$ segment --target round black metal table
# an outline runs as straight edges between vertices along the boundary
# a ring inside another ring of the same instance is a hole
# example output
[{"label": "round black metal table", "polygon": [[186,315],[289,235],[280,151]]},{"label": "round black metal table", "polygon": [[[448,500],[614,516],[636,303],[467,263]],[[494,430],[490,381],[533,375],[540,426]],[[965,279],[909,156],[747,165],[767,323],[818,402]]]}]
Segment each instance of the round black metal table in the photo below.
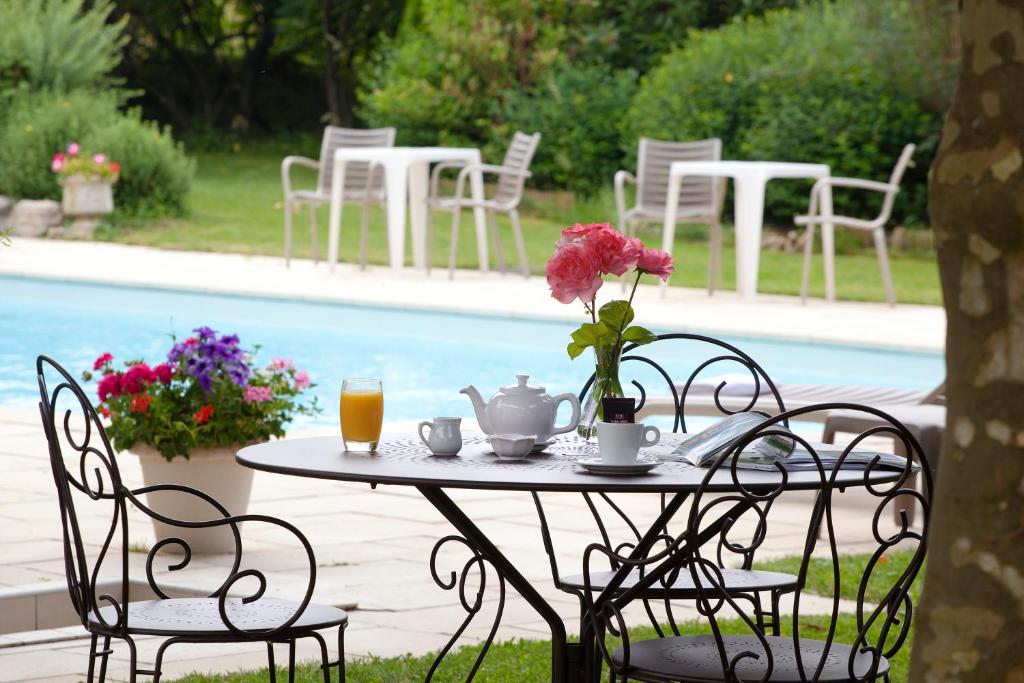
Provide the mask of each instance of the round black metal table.
[{"label": "round black metal table", "polygon": [[[596,447],[569,436],[559,439],[543,453],[531,456],[526,462],[503,462],[493,455],[482,436],[466,435],[459,457],[434,457],[415,435],[385,435],[375,455],[345,452],[340,436],[279,440],[247,447],[237,452],[238,463],[258,470],[305,477],[363,483],[413,486],[458,530],[462,541],[477,555],[477,562],[485,560],[493,566],[503,589],[506,581],[546,620],[552,635],[552,680],[558,682],[583,680],[583,658],[581,643],[569,643],[562,618],[537,590],[443,490],[464,489],[571,492],[673,494],[635,548],[636,556],[650,548],[689,494],[696,492],[708,472],[687,463],[666,461],[650,473],[638,476],[604,476],[588,473],[575,462],[579,457],[595,453]],[[742,470],[740,482],[748,491],[777,490],[782,480],[782,473]],[[818,490],[822,485],[818,472],[790,472],[787,478],[785,490]],[[835,488],[865,486],[865,472],[856,470],[835,472]],[[734,491],[737,485],[729,471],[722,471],[711,481],[708,490]],[[899,472],[877,471],[870,474],[869,483],[880,484],[898,479]],[[454,638],[440,654],[428,678],[454,642]],[[488,640],[471,674],[471,678],[487,650]]]}]

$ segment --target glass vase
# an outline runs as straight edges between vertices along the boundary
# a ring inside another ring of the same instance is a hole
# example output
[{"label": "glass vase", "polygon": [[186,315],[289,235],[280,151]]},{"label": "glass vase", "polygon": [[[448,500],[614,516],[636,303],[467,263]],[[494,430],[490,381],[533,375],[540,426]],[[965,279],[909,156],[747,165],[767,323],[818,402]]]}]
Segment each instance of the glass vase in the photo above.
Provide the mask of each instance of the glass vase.
[{"label": "glass vase", "polygon": [[578,435],[586,441],[593,441],[596,437],[596,423],[604,419],[602,399],[606,397],[623,397],[624,395],[619,378],[619,353],[606,349],[595,349],[595,377],[583,402],[580,421],[577,428]]}]

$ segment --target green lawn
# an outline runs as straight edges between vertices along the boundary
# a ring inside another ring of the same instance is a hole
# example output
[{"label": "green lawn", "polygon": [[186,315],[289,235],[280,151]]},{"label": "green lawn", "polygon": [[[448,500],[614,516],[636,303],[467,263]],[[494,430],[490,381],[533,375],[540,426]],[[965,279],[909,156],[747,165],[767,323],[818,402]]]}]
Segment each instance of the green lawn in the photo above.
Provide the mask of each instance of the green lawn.
[{"label": "green lawn", "polygon": [[[283,255],[282,199],[279,166],[283,151],[266,146],[234,152],[199,153],[196,177],[190,199],[190,214],[184,219],[152,221],[122,219],[98,233],[101,239],[175,249]],[[540,274],[561,229],[572,222],[615,221],[614,203],[610,192],[590,200],[576,200],[569,194],[530,191],[521,208],[528,253],[533,272]],[[884,295],[874,254],[857,244],[851,236],[840,232],[837,260],[837,294],[841,299],[883,301]],[[942,303],[934,254],[927,253],[899,253],[893,255],[894,282],[900,302],[938,304]],[[708,249],[703,226],[693,225],[679,231],[674,252],[678,269],[672,284],[699,287],[706,283]],[[798,294],[802,255],[764,250],[761,258],[760,292]],[[358,252],[359,207],[345,207],[341,240],[341,260],[354,260]],[[387,261],[383,210],[371,208],[369,260],[380,265]],[[476,267],[476,251],[471,217],[468,211],[461,224],[459,266]],[[435,266],[447,265],[450,215],[438,213],[437,240],[432,252]],[[303,258],[311,255],[308,211],[296,216],[294,254]],[[726,229],[725,287],[734,288],[732,233]],[[821,256],[817,256],[812,277],[812,296],[824,295]],[[507,255],[514,252],[509,226],[503,217],[498,218]],[[660,245],[660,226],[648,226],[641,235],[649,245]],[[321,207],[319,215],[321,254],[326,250],[327,209]],[[315,174],[297,167],[292,182],[312,186]],[[293,151],[311,153],[301,147]]]},{"label": "green lawn", "polygon": [[[525,681],[550,680],[550,640],[512,640],[492,645],[475,679],[489,683],[521,683]],[[350,661],[347,666],[347,682],[352,683],[407,683],[411,681],[422,681],[435,655],[407,656]],[[447,657],[434,679],[439,683],[464,681],[479,651],[479,646],[465,646],[457,649]],[[269,680],[267,667],[224,675],[192,674],[171,683],[259,683]],[[912,633],[892,663],[892,682],[899,683],[906,682],[912,638]],[[801,638],[812,639],[825,638],[828,619],[820,617],[801,618]],[[842,615],[838,621],[835,642],[852,643],[858,637],[854,615]],[[297,672],[296,681],[314,683],[322,680],[318,665],[306,662]],[[705,622],[692,621],[679,625],[684,636],[711,633]],[[632,642],[657,637],[651,627],[631,629],[630,635]],[[744,634],[750,633],[746,626],[736,621],[721,621],[722,631]],[[278,680],[287,680],[282,669],[278,674]]]},{"label": "green lawn", "polygon": [[[906,568],[913,556],[913,552],[909,550],[899,550],[886,553],[881,557],[876,565],[866,588],[866,600],[877,602],[882,600]],[[860,582],[870,558],[869,554],[850,554],[842,556],[840,564],[840,597],[849,600],[856,600]],[[829,559],[813,557],[808,567],[806,588],[808,592],[830,596],[834,593],[832,563]],[[791,556],[759,563],[757,569],[794,574],[799,573],[800,557]],[[911,589],[911,597],[915,603],[919,600],[921,584],[924,574],[922,567]]]}]

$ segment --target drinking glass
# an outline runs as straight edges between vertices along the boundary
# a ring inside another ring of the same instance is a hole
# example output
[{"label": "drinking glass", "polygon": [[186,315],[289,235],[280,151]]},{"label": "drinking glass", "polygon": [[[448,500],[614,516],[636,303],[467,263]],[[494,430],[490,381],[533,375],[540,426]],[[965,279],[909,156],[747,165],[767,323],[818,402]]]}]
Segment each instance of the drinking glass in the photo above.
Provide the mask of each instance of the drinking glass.
[{"label": "drinking glass", "polygon": [[374,379],[350,378],[343,381],[340,397],[340,420],[342,436],[346,452],[376,452],[382,428],[383,416],[383,394],[381,381]]}]

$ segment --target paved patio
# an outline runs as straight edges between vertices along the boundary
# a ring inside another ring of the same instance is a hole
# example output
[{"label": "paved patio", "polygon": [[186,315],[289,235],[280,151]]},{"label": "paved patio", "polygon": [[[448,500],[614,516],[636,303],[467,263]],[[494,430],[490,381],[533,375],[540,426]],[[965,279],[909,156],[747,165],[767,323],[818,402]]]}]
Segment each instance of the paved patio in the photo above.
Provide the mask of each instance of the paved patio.
[{"label": "paved patio", "polygon": [[[427,561],[435,540],[453,530],[414,490],[313,481],[256,473],[251,511],[283,517],[296,524],[310,539],[318,556],[316,601],[354,607],[347,641],[350,658],[437,650],[463,617],[456,596],[437,587],[430,578]],[[396,275],[381,267],[364,272],[343,264],[331,275],[324,264],[297,261],[286,271],[280,259],[213,254],[192,254],[107,244],[19,239],[14,247],[0,250],[0,273],[349,302],[418,308],[568,318],[576,313],[550,300],[543,279],[460,272],[453,283],[439,272],[428,278],[412,270]],[[794,339],[938,350],[944,338],[944,316],[940,308],[812,301],[805,308],[792,298],[764,296],[749,304],[726,292],[709,299],[702,291],[671,288],[663,299],[657,288],[645,287],[639,294],[646,320],[653,324],[716,333],[765,335],[775,333]],[[43,436],[35,410],[0,409],[0,452],[5,468],[0,483],[0,589],[30,586],[60,594],[64,579],[59,526]],[[557,606],[572,631],[579,611],[575,599],[554,591],[531,500],[525,494],[463,491],[453,495]],[[0,634],[0,680],[73,681],[85,678],[87,643],[78,627]],[[164,675],[172,677],[192,671],[216,672],[261,666],[266,660],[263,646],[220,646],[172,648]],[[592,522],[577,495],[546,496],[562,567],[579,571],[579,550],[594,538]],[[252,529],[249,558],[270,574],[272,595],[294,595],[305,582],[295,555],[277,539]],[[802,548],[807,496],[790,496],[773,511],[775,530],[765,555],[794,554]],[[839,516],[844,550],[852,552],[870,542],[870,520],[856,491],[841,496],[844,513]],[[510,595],[498,639],[545,637],[546,626],[518,596]],[[202,585],[223,577],[215,556],[193,560],[188,578],[172,576],[173,584]],[[152,544],[151,528],[143,517],[131,516],[131,549],[144,550]],[[630,512],[649,519],[658,500],[628,495],[624,504]],[[141,485],[141,476],[133,456],[119,458],[127,485]],[[126,676],[127,651],[117,651],[109,673],[116,680]],[[490,625],[481,619],[467,631],[466,643],[484,636]],[[150,663],[156,645],[146,640],[140,648],[141,662]],[[132,562],[143,578],[144,553],[132,552]],[[300,658],[312,657],[311,643],[300,649]],[[47,622],[37,602],[36,624]]]}]

